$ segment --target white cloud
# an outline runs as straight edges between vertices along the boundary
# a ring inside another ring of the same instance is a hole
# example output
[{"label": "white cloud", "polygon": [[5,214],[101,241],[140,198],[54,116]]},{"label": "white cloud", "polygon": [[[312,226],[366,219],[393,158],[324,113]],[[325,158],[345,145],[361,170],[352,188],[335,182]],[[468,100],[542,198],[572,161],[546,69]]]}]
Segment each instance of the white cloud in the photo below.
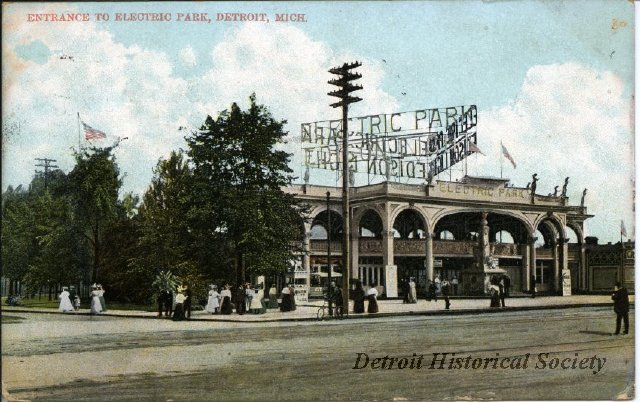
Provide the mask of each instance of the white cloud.
[{"label": "white cloud", "polygon": [[[499,146],[501,139],[518,165],[515,171],[507,160],[504,164],[504,176],[517,186],[524,186],[535,172],[539,173],[538,192],[544,195],[553,192],[556,185],[562,186],[565,177],[570,176],[568,191],[571,205],[578,205],[584,188],[588,189],[586,204],[588,212],[597,215],[586,221],[587,234],[599,233],[606,235],[601,240],[616,241],[620,219],[633,223],[632,199],[633,177],[633,143],[630,101],[623,93],[623,83],[618,77],[608,71],[599,71],[574,63],[534,66],[529,70],[517,99],[509,105],[491,110],[479,110],[478,145],[488,156],[478,156],[478,173],[498,177],[500,169],[500,153]],[[471,157],[470,173],[475,174],[475,157]]]},{"label": "white cloud", "polygon": [[180,50],[179,55],[180,58],[182,62],[185,66],[192,67],[196,65],[197,63],[197,57],[194,50],[191,46],[188,46]]},{"label": "white cloud", "polygon": [[[77,146],[78,128],[76,113],[80,113],[85,122],[107,133],[112,141],[117,137],[129,137],[116,152],[122,172],[127,172],[124,184],[127,191],[143,192],[151,179],[151,170],[159,158],[185,145],[183,138],[187,131],[177,129],[182,126],[197,128],[208,114],[214,116],[235,101],[245,108],[250,94],[255,92],[260,103],[267,105],[276,119],[286,119],[292,140],[287,149],[296,153],[293,165],[300,172],[299,126],[301,122],[339,117],[339,112],[328,106],[333,101],[327,94],[332,88],[325,82],[332,78],[327,69],[341,63],[323,42],[313,40],[300,29],[289,26],[247,24],[229,29],[223,40],[211,48],[212,69],[184,78],[176,75],[172,61],[166,53],[148,50],[136,45],[125,46],[93,23],[57,25],[55,30],[36,24],[28,25],[19,20],[10,21],[12,29],[4,40],[3,55],[7,61],[3,77],[5,100],[4,116],[19,130],[19,134],[4,137],[3,180],[4,186],[30,182],[35,157],[57,157],[60,167],[68,171],[74,166],[70,147]],[[365,63],[362,110],[396,110],[395,100],[380,89],[383,72],[379,65]],[[51,57],[42,65],[19,58],[11,49],[19,44],[27,44],[40,40],[50,51]],[[187,47],[178,52],[178,62],[187,64],[196,61],[194,49]],[[60,59],[62,55],[72,56],[74,60]]]}]

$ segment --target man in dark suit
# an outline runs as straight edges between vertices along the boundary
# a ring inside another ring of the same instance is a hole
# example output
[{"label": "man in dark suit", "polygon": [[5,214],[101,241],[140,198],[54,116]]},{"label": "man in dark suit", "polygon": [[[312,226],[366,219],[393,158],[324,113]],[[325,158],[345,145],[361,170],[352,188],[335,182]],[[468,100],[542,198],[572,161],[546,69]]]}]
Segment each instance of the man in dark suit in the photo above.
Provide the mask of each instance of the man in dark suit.
[{"label": "man in dark suit", "polygon": [[624,334],[628,334],[629,326],[629,319],[628,315],[629,309],[629,301],[628,292],[626,288],[621,286],[620,282],[617,282],[615,286],[613,296],[612,294],[612,299],[614,302],[614,310],[617,316],[616,321],[616,328],[615,335],[619,335],[621,327],[621,321],[624,320]]},{"label": "man in dark suit", "polygon": [[167,318],[171,318],[173,314],[173,292],[170,290],[166,290],[164,293],[164,303],[165,315]]},{"label": "man in dark suit", "polygon": [[187,319],[190,319],[191,315],[192,303],[192,293],[191,288],[187,285],[185,285],[186,291],[185,289],[185,293],[186,299],[184,303],[185,315]]}]

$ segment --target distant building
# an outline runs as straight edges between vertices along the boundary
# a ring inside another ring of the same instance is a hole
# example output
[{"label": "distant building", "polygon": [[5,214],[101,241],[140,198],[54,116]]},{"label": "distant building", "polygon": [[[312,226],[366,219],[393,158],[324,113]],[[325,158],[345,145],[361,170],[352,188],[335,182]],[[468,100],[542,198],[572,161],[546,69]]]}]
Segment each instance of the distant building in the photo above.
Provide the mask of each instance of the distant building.
[{"label": "distant building", "polygon": [[598,239],[594,237],[586,237],[585,241],[586,245],[586,257],[588,269],[588,291],[597,292],[610,291],[616,282],[620,282],[632,292],[634,288],[635,248],[635,242],[629,241],[624,243],[606,244],[598,244]]},{"label": "distant building", "polygon": [[[628,285],[633,283],[633,255],[625,256],[625,266],[615,270],[615,261],[605,264],[601,246],[590,246],[584,240],[584,221],[591,217],[584,206],[570,205],[567,196],[531,195],[529,188],[509,186],[509,179],[466,176],[457,182],[438,181],[431,185],[412,185],[387,182],[350,188],[351,222],[351,278],[360,280],[366,285],[375,282],[385,297],[402,297],[403,281],[414,278],[422,294],[428,281],[437,276],[451,280],[454,276],[459,280],[459,295],[486,295],[491,277],[505,275],[510,278],[512,294],[529,293],[535,284],[538,293],[559,295],[603,289],[622,278]],[[328,279],[330,268],[333,279],[344,275],[341,268],[342,216],[340,187],[306,185],[289,187],[285,190],[294,194],[311,208],[305,227],[305,255],[300,256],[294,273],[296,285],[308,288],[309,296],[319,296]],[[331,262],[327,261],[327,231],[331,232]],[[326,192],[330,192],[330,211],[327,211]],[[623,254],[618,253],[618,262]]]}]

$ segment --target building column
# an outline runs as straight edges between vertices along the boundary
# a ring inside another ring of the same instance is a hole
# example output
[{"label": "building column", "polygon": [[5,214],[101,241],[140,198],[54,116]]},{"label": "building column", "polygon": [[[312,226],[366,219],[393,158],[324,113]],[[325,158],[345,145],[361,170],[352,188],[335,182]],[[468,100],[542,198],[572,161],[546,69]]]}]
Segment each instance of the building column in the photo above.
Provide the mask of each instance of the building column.
[{"label": "building column", "polygon": [[478,245],[480,250],[478,258],[479,260],[479,267],[481,267],[483,272],[484,288],[484,293],[488,294],[490,290],[491,280],[491,261],[490,262],[491,252],[490,238],[489,236],[490,230],[487,219],[488,213],[482,211],[479,229]]},{"label": "building column", "polygon": [[522,259],[521,282],[521,292],[525,293],[531,289],[531,284],[530,280],[531,276],[530,255],[530,248],[531,248],[530,244],[521,245],[522,253]]},{"label": "building column", "polygon": [[536,285],[536,253],[535,242],[537,241],[537,237],[531,235],[530,240],[529,248],[530,266],[530,285],[529,290],[532,292]]},{"label": "building column", "polygon": [[392,230],[388,230],[383,233],[383,261],[385,280],[385,291],[387,297],[398,297],[397,278],[397,267],[394,263],[394,239]]},{"label": "building column", "polygon": [[580,259],[580,284],[579,288],[582,292],[588,290],[587,280],[588,274],[587,275],[586,253],[586,248],[584,242],[581,242]]},{"label": "building column", "polygon": [[559,246],[557,240],[552,246],[553,270],[553,284],[552,288],[555,294],[559,294],[560,268],[560,261],[562,257],[559,254]]},{"label": "building column", "polygon": [[429,233],[426,236],[426,252],[425,259],[426,279],[429,281],[433,281],[434,277],[434,269],[433,246],[433,234]]},{"label": "building column", "polygon": [[352,230],[351,239],[351,279],[358,279],[359,255],[359,231],[356,227],[356,230]]},{"label": "building column", "polygon": [[[305,232],[303,243],[303,252],[304,250],[303,259],[303,267],[306,273],[307,293],[310,286],[310,272],[311,274],[310,265],[310,240],[311,232]],[[294,275],[295,278],[295,272]]]}]

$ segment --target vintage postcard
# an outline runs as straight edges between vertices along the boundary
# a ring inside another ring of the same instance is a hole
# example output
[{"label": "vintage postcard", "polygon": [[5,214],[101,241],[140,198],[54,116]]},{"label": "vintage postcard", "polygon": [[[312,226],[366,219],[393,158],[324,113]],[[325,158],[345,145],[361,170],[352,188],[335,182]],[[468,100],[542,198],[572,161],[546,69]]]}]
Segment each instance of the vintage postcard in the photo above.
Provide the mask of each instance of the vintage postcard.
[{"label": "vintage postcard", "polygon": [[446,1],[2,3],[2,401],[412,400],[623,400],[635,398],[635,335],[634,2],[622,0]]}]

